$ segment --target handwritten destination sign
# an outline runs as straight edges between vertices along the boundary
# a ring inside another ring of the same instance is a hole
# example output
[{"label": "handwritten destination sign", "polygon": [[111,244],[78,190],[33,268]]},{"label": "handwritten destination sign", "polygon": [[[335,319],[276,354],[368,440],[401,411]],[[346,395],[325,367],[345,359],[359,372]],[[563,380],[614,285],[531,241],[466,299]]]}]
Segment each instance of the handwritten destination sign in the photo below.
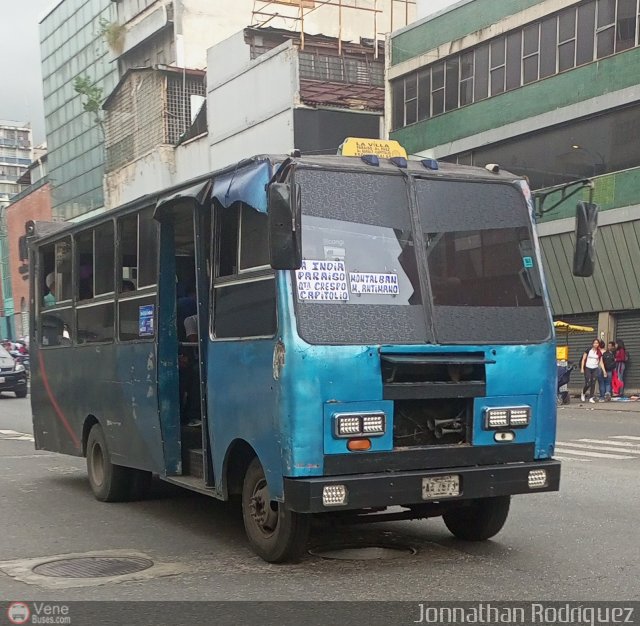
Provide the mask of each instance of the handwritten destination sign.
[{"label": "handwritten destination sign", "polygon": [[296,271],[296,279],[298,298],[302,301],[328,301],[343,302],[349,300],[349,294],[347,282],[347,276],[344,261],[303,260],[301,268]]},{"label": "handwritten destination sign", "polygon": [[398,275],[394,273],[363,273],[351,272],[349,275],[350,289],[353,294],[364,295],[399,295],[399,288]]}]

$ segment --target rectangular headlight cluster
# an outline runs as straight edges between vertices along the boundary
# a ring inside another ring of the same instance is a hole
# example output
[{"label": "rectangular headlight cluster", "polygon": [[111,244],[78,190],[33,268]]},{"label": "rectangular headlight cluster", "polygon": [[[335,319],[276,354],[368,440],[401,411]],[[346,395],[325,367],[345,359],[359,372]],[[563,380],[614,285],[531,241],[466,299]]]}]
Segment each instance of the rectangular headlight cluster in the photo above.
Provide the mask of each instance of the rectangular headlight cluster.
[{"label": "rectangular headlight cluster", "polygon": [[386,417],[384,413],[380,412],[356,414],[351,413],[339,414],[334,414],[333,418],[334,426],[334,435],[339,438],[348,438],[362,436],[370,437],[384,435],[386,427]]},{"label": "rectangular headlight cluster", "polygon": [[341,506],[347,504],[347,489],[345,485],[325,485],[323,488],[323,506]]},{"label": "rectangular headlight cluster", "polygon": [[548,486],[548,479],[546,470],[541,469],[539,470],[533,470],[529,471],[528,478],[528,487],[532,489],[539,488],[543,488]]},{"label": "rectangular headlight cluster", "polygon": [[529,425],[531,418],[531,408],[527,406],[522,406],[518,407],[511,407],[489,408],[485,410],[485,428],[487,429],[508,428],[506,427],[514,428],[525,427]]}]

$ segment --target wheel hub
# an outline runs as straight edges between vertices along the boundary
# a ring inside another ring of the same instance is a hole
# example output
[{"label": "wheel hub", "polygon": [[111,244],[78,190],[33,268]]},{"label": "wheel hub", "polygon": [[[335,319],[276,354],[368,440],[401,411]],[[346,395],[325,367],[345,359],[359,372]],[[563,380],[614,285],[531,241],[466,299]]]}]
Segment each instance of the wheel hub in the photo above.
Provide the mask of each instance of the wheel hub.
[{"label": "wheel hub", "polygon": [[278,519],[278,515],[277,506],[272,505],[267,485],[265,480],[260,480],[255,487],[250,502],[250,510],[251,516],[257,525],[264,534],[271,534],[276,530]]}]

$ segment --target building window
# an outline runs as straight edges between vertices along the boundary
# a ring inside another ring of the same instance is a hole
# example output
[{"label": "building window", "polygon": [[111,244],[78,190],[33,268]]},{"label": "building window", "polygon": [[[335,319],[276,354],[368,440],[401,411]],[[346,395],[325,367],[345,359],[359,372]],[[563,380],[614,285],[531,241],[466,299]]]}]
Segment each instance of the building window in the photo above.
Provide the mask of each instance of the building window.
[{"label": "building window", "polygon": [[506,55],[505,50],[506,38],[500,38],[490,43],[490,95],[497,95],[505,91],[506,65]]},{"label": "building window", "polygon": [[640,0],[589,0],[496,38],[477,47],[452,56],[393,81],[392,86],[392,127],[396,129],[502,93],[610,55],[640,45]]},{"label": "building window", "polygon": [[445,72],[443,63],[439,63],[432,66],[431,83],[431,103],[432,115],[437,115],[444,112],[444,108],[445,92],[444,88],[445,84]]},{"label": "building window", "polygon": [[558,19],[558,71],[560,72],[574,67],[576,54],[576,40],[577,36],[576,29],[577,24],[575,7],[559,14]]}]

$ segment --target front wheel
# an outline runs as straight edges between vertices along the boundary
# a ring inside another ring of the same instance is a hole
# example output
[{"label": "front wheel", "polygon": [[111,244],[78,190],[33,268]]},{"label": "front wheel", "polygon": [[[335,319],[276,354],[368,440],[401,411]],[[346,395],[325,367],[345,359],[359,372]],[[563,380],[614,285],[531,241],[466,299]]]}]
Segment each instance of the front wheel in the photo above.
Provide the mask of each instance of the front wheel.
[{"label": "front wheel", "polygon": [[502,497],[487,498],[476,500],[468,504],[454,508],[443,514],[443,520],[448,529],[455,537],[468,541],[484,541],[496,535],[503,527],[507,519],[510,505],[510,496],[500,496]]},{"label": "front wheel", "polygon": [[264,471],[258,459],[254,458],[245,474],[242,493],[242,511],[246,534],[254,551],[267,562],[276,563],[298,561],[306,547],[310,523],[309,515],[294,513],[284,505],[271,499]]},{"label": "front wheel", "polygon": [[23,389],[18,389],[14,392],[17,399],[18,398],[25,398],[27,395],[27,389],[25,388]]}]

